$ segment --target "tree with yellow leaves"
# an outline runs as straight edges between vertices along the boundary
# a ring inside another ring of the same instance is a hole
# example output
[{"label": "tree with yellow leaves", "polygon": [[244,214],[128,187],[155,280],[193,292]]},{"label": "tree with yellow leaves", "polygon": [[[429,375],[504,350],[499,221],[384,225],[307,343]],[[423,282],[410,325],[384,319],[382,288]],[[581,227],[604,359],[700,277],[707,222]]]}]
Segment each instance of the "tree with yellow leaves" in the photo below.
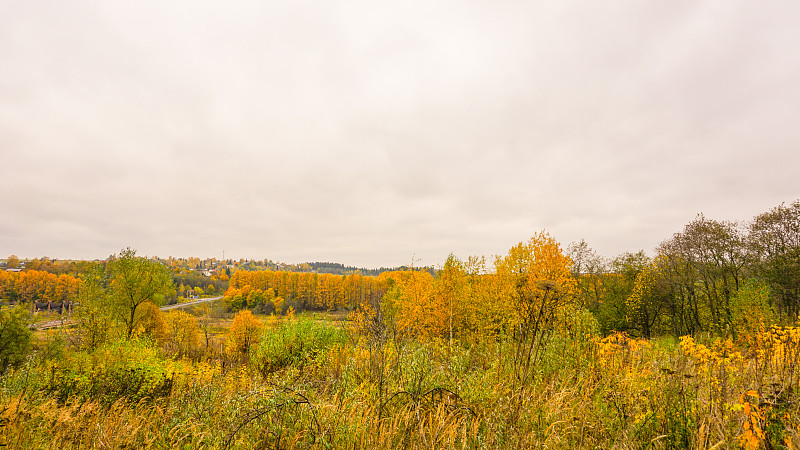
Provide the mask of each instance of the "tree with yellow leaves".
[{"label": "tree with yellow leaves", "polygon": [[237,356],[244,357],[248,354],[251,347],[258,341],[263,325],[249,310],[242,310],[235,316],[229,331],[227,342],[227,350],[231,356]]},{"label": "tree with yellow leaves", "polygon": [[410,270],[395,272],[395,284],[385,298],[384,309],[395,311],[387,317],[394,317],[398,334],[411,336],[421,339],[437,336],[442,336],[446,326],[447,310],[443,305],[439,305],[436,298],[432,295],[432,276],[427,272]]},{"label": "tree with yellow leaves", "polygon": [[519,333],[535,332],[535,329],[549,321],[548,316],[565,303],[572,300],[575,293],[576,282],[569,271],[572,263],[569,257],[564,255],[558,242],[543,231],[533,237],[527,242],[518,244],[510,249],[508,255],[503,258],[497,258],[495,266],[500,285],[502,300],[507,303],[513,314],[511,324],[517,328]]},{"label": "tree with yellow leaves", "polygon": [[502,258],[498,257],[495,266],[500,298],[511,314],[508,320],[508,330],[514,338],[515,350],[513,361],[516,375],[521,384],[526,384],[530,379],[535,364],[553,329],[558,325],[567,305],[573,301],[577,283],[570,273],[572,262],[570,258],[563,253],[559,243],[544,231],[532,237],[528,242],[518,244],[510,249],[508,255]]},{"label": "tree with yellow leaves", "polygon": [[157,305],[149,301],[140,305],[139,309],[136,334],[143,333],[148,335],[158,341],[163,341],[165,334],[165,326],[163,314]]},{"label": "tree with yellow leaves", "polygon": [[165,348],[170,352],[180,357],[193,354],[199,348],[200,335],[197,320],[194,316],[183,311],[177,310],[168,312],[164,316],[164,338]]},{"label": "tree with yellow leaves", "polygon": [[438,273],[433,286],[433,303],[438,306],[445,308],[446,318],[447,336],[451,341],[454,337],[454,333],[457,333],[462,327],[464,319],[464,306],[465,300],[468,296],[468,283],[463,263],[451,253],[445,262],[444,266]]}]

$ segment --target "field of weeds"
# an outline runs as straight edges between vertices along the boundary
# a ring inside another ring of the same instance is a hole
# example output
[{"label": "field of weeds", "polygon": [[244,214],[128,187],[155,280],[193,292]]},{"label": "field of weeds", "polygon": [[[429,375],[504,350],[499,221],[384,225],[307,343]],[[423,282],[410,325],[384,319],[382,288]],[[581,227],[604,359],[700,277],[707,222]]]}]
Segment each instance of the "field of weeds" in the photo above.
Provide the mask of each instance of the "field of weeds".
[{"label": "field of weeds", "polygon": [[112,341],[92,351],[54,350],[52,342],[0,378],[0,445],[12,448],[514,448],[800,448],[798,397],[800,327],[773,327],[735,341],[728,339],[634,339],[618,332],[601,339],[591,328],[554,331],[538,344],[541,348],[532,361],[523,361],[525,343],[511,339],[472,340],[404,339],[385,331],[356,326],[358,322],[329,321],[304,315],[260,322],[259,336],[245,354],[232,352],[170,356],[156,341],[146,338]]}]

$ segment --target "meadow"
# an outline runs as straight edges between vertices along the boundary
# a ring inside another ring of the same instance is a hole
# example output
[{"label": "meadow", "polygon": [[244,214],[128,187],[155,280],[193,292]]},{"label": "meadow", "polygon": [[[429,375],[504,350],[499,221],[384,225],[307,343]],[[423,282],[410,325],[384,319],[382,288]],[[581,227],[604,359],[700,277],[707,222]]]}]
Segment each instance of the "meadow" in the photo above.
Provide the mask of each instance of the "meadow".
[{"label": "meadow", "polygon": [[0,378],[0,443],[9,448],[732,448],[797,448],[799,442],[797,397],[800,328],[775,326],[737,341],[718,338],[637,340],[619,332],[601,338],[590,316],[576,318],[570,326],[552,332],[530,370],[520,363],[520,342],[504,339],[478,340],[402,339],[355,317],[328,321],[323,314],[282,317],[249,317],[260,333],[246,353],[197,348],[179,356],[147,336],[112,341],[90,352],[70,350],[54,330],[38,337],[39,347],[22,365]]}]

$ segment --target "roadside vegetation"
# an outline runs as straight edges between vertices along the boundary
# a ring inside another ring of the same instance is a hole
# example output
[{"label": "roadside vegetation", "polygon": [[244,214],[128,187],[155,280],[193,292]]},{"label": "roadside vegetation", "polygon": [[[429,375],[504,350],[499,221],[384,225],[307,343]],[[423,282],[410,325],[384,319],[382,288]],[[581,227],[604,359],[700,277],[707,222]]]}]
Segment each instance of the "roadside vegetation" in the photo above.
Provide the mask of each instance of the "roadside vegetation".
[{"label": "roadside vegetation", "polygon": [[167,312],[158,309],[176,289],[164,263],[140,257],[127,248],[107,264],[92,264],[79,273],[73,326],[31,332],[31,303],[0,309],[0,445],[12,448],[471,448],[651,448],[660,449],[701,448],[800,449],[800,325],[800,202],[780,206],[744,225],[698,218],[660,245],[654,259],[640,252],[605,260],[580,241],[565,248],[544,231],[493,259],[449,257],[435,273],[411,269],[372,276],[307,274],[275,271],[232,272],[224,299]]}]

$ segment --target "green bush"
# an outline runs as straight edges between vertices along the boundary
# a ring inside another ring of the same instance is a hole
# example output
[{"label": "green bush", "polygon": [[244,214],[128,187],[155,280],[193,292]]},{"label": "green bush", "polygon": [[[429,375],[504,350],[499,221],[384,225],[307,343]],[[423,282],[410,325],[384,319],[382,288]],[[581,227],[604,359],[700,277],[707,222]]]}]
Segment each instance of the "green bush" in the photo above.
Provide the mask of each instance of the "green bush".
[{"label": "green bush", "polygon": [[291,318],[273,327],[267,327],[255,349],[252,361],[262,374],[266,375],[290,366],[302,367],[317,360],[317,358],[324,355],[331,347],[345,344],[347,337],[345,331],[339,328],[310,319],[304,318]]},{"label": "green bush", "polygon": [[31,348],[31,344],[33,332],[30,328],[30,315],[26,307],[21,304],[13,308],[4,308],[0,310],[0,374],[4,373],[7,369],[20,366],[25,360],[27,354]]},{"label": "green bush", "polygon": [[181,372],[182,366],[164,357],[153,343],[147,339],[133,339],[110,342],[89,353],[77,353],[60,364],[55,362],[50,368],[49,380],[44,390],[62,402],[70,400],[86,401],[91,400],[109,404],[121,399],[137,402],[143,399],[152,399],[167,396],[171,393],[176,374]]}]

